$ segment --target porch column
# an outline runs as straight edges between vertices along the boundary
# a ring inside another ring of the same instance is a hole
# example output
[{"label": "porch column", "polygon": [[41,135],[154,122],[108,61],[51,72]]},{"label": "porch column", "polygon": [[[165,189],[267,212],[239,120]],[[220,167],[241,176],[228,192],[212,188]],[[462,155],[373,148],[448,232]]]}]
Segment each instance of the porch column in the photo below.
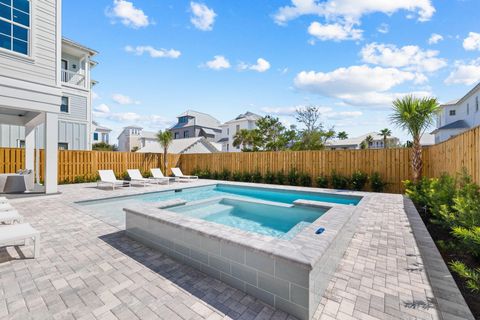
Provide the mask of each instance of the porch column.
[{"label": "porch column", "polygon": [[25,127],[25,169],[35,171],[35,164],[34,166],[35,160],[35,126],[31,124],[27,124]]},{"label": "porch column", "polygon": [[45,113],[45,126],[44,124],[45,131],[45,192],[48,194],[57,192],[57,182],[58,160],[58,115],[55,113]]}]

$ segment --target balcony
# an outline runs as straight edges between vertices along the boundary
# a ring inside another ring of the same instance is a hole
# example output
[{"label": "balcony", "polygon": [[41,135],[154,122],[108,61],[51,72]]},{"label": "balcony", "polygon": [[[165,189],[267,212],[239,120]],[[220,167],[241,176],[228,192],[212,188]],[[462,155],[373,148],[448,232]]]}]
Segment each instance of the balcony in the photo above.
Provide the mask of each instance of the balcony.
[{"label": "balcony", "polygon": [[85,78],[84,70],[81,70],[77,72],[75,72],[68,70],[62,69],[61,72],[61,79],[62,83],[69,85],[87,89]]}]

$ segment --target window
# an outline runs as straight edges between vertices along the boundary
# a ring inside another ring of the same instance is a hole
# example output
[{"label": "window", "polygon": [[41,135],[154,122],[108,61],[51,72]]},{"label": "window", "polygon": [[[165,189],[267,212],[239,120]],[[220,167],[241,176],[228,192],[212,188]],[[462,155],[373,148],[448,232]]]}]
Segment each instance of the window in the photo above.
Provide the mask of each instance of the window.
[{"label": "window", "polygon": [[30,0],[0,0],[0,48],[27,55],[29,54],[30,14]]},{"label": "window", "polygon": [[179,132],[175,132],[174,135],[174,139],[179,139]]},{"label": "window", "polygon": [[469,115],[469,105],[467,102],[467,115]]},{"label": "window", "polygon": [[94,141],[98,141],[98,134],[99,133],[95,132],[93,134],[93,139]]},{"label": "window", "polygon": [[60,142],[59,144],[58,142],[58,149],[61,150],[68,150],[68,143],[64,143]]},{"label": "window", "polygon": [[229,144],[227,144],[226,146],[226,150],[228,153],[229,149]]},{"label": "window", "polygon": [[[62,97],[60,111],[66,113],[70,112],[69,111],[69,98],[67,97]],[[1,1],[3,0],[0,0]]]},{"label": "window", "polygon": [[456,114],[456,110],[450,110],[449,113],[450,116],[455,116]]},{"label": "window", "polygon": [[189,131],[184,131],[184,135],[183,133],[184,138],[189,138]]},{"label": "window", "polygon": [[227,130],[227,135],[230,135],[230,131],[228,127]]},{"label": "window", "polygon": [[236,125],[236,132],[239,132],[240,130],[240,125]]},{"label": "window", "polygon": [[479,110],[479,99],[477,95],[476,97],[476,112],[480,111]]},{"label": "window", "polygon": [[183,117],[179,117],[179,123],[187,123],[188,121],[188,117],[186,116],[181,116]]}]

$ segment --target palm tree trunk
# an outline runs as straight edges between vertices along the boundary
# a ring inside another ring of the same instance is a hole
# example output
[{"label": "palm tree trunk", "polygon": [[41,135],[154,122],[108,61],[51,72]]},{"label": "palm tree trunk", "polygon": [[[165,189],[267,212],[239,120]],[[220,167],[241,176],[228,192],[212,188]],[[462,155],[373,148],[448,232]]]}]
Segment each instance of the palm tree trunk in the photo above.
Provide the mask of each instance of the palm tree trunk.
[{"label": "palm tree trunk", "polygon": [[167,148],[164,148],[163,163],[164,161],[164,174],[167,175],[168,175],[167,168],[168,161],[167,160]]},{"label": "palm tree trunk", "polygon": [[385,136],[383,140],[384,144],[384,149],[387,149],[387,139]]},{"label": "palm tree trunk", "polygon": [[420,143],[420,139],[418,137],[414,137],[413,141],[412,150],[412,164],[413,176],[413,180],[415,183],[419,181],[422,175],[423,162],[422,159],[422,147]]}]

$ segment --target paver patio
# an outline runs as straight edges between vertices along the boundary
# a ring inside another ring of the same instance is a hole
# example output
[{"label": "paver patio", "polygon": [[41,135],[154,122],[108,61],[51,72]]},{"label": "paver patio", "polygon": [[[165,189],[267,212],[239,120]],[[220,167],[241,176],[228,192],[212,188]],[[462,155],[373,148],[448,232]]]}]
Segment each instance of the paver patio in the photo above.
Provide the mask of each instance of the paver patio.
[{"label": "paver patio", "polygon": [[[42,233],[42,247],[40,259],[29,259],[33,246],[0,248],[0,319],[223,319],[287,319],[292,317],[265,304],[246,294],[191,268],[178,263],[166,256],[126,237],[120,229],[89,215],[72,205],[73,201],[158,190],[166,187],[135,187],[112,191],[95,189],[92,184],[60,186],[61,195],[57,196],[13,200],[12,203],[29,222]],[[451,280],[442,269],[423,262],[437,257],[434,253],[426,254],[422,251],[429,239],[421,234],[421,221],[412,216],[410,204],[400,195],[379,194],[360,215],[355,232],[315,315],[315,319],[465,319],[470,317],[461,297],[455,296],[455,288],[451,288]],[[429,282],[436,273],[441,274],[446,288],[442,291],[442,286]]]}]

